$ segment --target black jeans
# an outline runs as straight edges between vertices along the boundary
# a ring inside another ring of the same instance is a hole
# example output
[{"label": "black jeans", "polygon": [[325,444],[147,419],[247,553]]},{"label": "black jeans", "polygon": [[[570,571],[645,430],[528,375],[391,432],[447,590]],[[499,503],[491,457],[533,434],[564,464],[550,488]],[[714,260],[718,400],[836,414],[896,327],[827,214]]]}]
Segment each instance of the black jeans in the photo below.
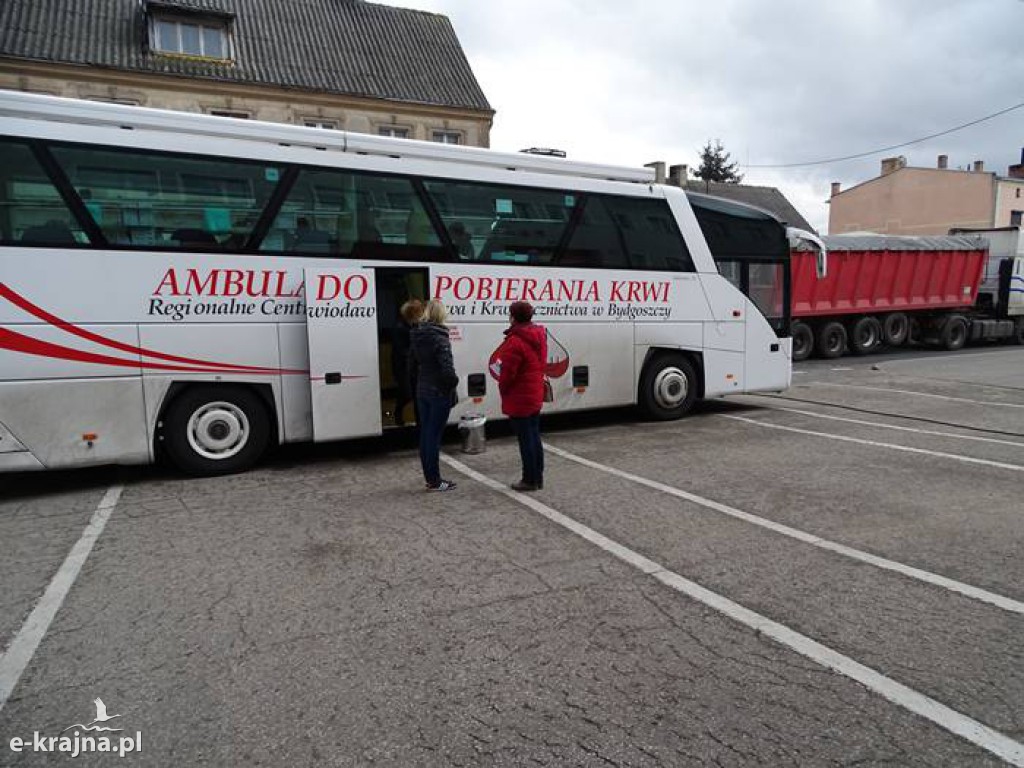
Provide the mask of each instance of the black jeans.
[{"label": "black jeans", "polygon": [[543,485],[544,463],[543,449],[540,431],[540,413],[525,417],[511,417],[510,420],[516,430],[522,463],[523,467],[522,480],[533,485]]},{"label": "black jeans", "polygon": [[448,395],[438,397],[417,397],[418,412],[419,444],[421,462],[425,480],[429,485],[437,485],[441,480],[439,461],[440,446],[443,433],[451,408],[451,399]]}]

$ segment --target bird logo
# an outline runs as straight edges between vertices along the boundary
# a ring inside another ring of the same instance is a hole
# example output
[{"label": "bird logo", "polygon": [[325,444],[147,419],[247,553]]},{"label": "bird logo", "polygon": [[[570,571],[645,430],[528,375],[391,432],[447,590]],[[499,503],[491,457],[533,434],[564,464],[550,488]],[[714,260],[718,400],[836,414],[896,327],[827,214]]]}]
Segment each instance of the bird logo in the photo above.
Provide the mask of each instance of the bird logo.
[{"label": "bird logo", "polygon": [[110,731],[114,732],[124,730],[119,728],[114,728],[97,725],[97,723],[104,723],[108,721],[121,716],[120,714],[108,715],[106,706],[102,700],[98,697],[93,700],[96,708],[96,716],[92,722],[87,725],[80,724],[75,724],[64,729],[64,731],[76,728],[87,731]]}]

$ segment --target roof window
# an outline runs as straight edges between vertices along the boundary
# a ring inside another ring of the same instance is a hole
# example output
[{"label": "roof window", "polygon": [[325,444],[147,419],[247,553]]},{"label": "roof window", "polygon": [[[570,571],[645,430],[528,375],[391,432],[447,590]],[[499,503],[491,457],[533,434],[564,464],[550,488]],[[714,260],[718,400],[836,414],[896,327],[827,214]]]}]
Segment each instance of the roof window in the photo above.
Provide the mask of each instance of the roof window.
[{"label": "roof window", "polygon": [[204,11],[200,12],[186,6],[167,3],[149,2],[147,6],[148,24],[150,50],[157,53],[226,61],[233,58],[231,32],[233,16],[225,13]]}]

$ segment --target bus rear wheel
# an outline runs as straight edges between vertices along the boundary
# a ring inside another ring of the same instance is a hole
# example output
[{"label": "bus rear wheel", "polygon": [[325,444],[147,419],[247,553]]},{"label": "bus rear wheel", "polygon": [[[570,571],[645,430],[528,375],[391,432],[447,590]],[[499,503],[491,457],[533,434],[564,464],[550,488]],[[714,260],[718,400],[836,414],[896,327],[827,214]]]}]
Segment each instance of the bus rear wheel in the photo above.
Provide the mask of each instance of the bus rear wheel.
[{"label": "bus rear wheel", "polygon": [[812,353],[814,344],[814,338],[812,329],[809,325],[801,321],[794,321],[791,328],[792,344],[792,360],[795,362],[806,360]]},{"label": "bus rear wheel", "polygon": [[271,430],[267,410],[258,395],[248,388],[231,386],[206,386],[189,388],[176,397],[167,408],[163,418],[163,444],[169,459],[180,470],[190,475],[205,476],[229,474],[247,469],[257,461],[267,447]]},{"label": "bus rear wheel", "polygon": [[680,418],[690,410],[697,398],[698,386],[696,371],[692,363],[685,356],[676,354],[664,354],[651,359],[647,364],[641,377],[639,397],[641,408],[648,417],[657,420],[670,420]]}]

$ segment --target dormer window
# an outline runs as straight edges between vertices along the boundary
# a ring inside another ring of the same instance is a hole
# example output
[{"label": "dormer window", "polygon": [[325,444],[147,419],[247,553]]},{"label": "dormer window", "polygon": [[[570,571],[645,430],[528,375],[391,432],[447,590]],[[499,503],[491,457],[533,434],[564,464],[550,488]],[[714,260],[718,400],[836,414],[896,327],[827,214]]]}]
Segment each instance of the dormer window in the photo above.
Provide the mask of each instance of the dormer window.
[{"label": "dormer window", "polygon": [[224,14],[190,13],[169,3],[150,2],[148,6],[150,47],[154,52],[211,59],[230,60],[232,56],[230,31],[232,16]]}]

